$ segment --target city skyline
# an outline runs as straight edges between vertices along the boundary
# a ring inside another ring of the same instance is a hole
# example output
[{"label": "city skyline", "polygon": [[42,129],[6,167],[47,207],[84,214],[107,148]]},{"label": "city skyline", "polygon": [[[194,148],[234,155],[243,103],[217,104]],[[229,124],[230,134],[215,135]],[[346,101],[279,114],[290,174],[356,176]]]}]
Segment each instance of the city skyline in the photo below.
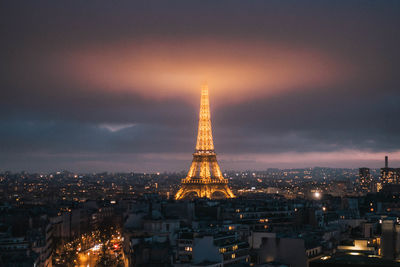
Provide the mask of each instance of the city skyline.
[{"label": "city skyline", "polygon": [[202,80],[207,80],[210,86],[211,110],[219,161],[225,170],[264,170],[270,168],[338,167],[349,168],[367,167],[382,168],[384,155],[389,155],[391,167],[400,167],[399,106],[399,16],[400,4],[395,1],[345,1],[334,3],[307,1],[307,5],[295,2],[284,3],[277,1],[245,3],[237,1],[214,3],[177,1],[172,4],[156,1],[149,3],[116,3],[98,0],[95,7],[88,3],[65,3],[61,6],[50,1],[30,2],[9,2],[0,3],[1,30],[0,95],[0,146],[3,152],[0,157],[0,170],[53,171],[66,169],[77,172],[126,171],[158,172],[188,170],[187,161],[193,151],[198,106],[197,93]]}]

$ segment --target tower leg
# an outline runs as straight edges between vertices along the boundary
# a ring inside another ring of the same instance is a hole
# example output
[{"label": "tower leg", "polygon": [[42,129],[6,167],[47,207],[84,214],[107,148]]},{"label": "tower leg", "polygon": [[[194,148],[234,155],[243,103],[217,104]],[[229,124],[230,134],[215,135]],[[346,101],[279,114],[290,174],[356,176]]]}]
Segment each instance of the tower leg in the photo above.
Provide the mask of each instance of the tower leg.
[{"label": "tower leg", "polygon": [[182,199],[184,197],[183,192],[184,194],[184,190],[182,186],[178,191],[175,196],[175,199],[178,200]]}]

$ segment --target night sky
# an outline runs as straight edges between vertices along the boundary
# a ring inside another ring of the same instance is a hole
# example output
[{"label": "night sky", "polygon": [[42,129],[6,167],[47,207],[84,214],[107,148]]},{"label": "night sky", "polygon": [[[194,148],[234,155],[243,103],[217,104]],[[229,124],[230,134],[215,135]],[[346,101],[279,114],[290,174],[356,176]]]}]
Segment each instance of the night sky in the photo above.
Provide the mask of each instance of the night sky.
[{"label": "night sky", "polygon": [[390,165],[400,168],[400,1],[140,1],[10,1],[0,1],[0,170],[52,171],[66,169],[73,171],[179,171],[189,168],[195,146],[201,83],[206,80],[209,84],[214,141],[222,169],[235,170],[324,166],[333,167],[382,167],[385,154],[390,156]]}]

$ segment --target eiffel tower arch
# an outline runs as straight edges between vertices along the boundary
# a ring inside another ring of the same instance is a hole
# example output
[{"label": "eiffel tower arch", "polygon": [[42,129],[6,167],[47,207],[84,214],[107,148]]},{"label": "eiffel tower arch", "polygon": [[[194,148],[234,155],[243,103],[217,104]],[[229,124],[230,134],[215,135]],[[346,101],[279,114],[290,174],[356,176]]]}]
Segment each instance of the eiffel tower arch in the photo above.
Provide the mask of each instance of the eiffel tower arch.
[{"label": "eiffel tower arch", "polygon": [[186,178],[181,180],[181,186],[175,196],[177,200],[182,199],[194,192],[199,197],[212,198],[214,193],[220,193],[226,198],[233,198],[235,197],[228,185],[228,180],[223,177],[217,160],[213,142],[210,112],[208,86],[203,84],[201,91],[201,96],[198,131],[196,147],[191,165]]}]

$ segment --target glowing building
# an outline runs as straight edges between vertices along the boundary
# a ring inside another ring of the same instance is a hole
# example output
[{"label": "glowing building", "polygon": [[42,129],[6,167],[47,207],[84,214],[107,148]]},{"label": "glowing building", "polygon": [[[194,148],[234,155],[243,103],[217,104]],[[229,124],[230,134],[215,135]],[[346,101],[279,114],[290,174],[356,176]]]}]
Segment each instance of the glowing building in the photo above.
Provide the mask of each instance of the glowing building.
[{"label": "glowing building", "polygon": [[381,168],[381,176],[380,178],[382,183],[384,187],[384,185],[396,184],[400,184],[400,169],[390,168],[389,169],[388,162],[388,156],[385,156],[385,167],[383,168]]},{"label": "glowing building", "polygon": [[362,190],[368,192],[373,191],[373,183],[372,176],[370,172],[370,170],[371,169],[363,167],[365,168],[359,168],[359,182]]},{"label": "glowing building", "polygon": [[201,91],[201,96],[199,120],[198,132],[196,148],[193,157],[192,163],[186,178],[181,180],[181,187],[174,197],[177,199],[181,199],[193,193],[200,197],[212,198],[219,194],[226,198],[231,198],[235,197],[234,195],[228,186],[228,180],[223,177],[218,163],[214,149],[211,124],[208,87],[207,85],[203,85]]}]

